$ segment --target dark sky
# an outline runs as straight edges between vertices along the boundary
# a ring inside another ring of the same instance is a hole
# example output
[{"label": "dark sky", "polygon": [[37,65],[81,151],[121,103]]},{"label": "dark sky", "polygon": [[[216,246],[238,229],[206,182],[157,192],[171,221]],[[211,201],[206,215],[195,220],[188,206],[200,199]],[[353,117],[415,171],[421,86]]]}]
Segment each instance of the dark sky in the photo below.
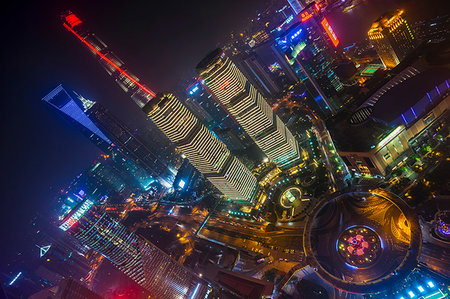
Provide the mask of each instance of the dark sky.
[{"label": "dark sky", "polygon": [[3,262],[9,258],[10,254],[28,248],[23,237],[32,217],[37,211],[51,214],[49,207],[57,191],[89,165],[99,152],[86,138],[68,124],[40,100],[60,82],[88,98],[101,102],[132,127],[142,125],[144,117],[142,113],[106,74],[86,48],[73,36],[62,27],[59,17],[61,11],[69,9],[76,13],[127,65],[144,82],[154,91],[173,90],[187,79],[198,61],[232,30],[244,22],[263,1],[254,0],[210,1],[200,1],[109,1],[15,1],[9,9],[2,8],[3,33],[2,50],[3,73],[2,86],[2,172],[2,187],[0,225],[2,240],[0,250]]}]

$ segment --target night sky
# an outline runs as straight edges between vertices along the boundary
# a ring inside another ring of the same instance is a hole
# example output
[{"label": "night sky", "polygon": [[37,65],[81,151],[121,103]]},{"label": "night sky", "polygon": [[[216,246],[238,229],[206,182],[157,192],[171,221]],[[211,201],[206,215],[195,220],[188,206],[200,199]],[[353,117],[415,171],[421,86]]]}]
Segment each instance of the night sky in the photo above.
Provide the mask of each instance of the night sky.
[{"label": "night sky", "polygon": [[44,103],[40,99],[60,83],[88,98],[102,103],[131,127],[142,127],[145,123],[143,114],[111,79],[86,48],[62,26],[59,17],[60,12],[70,9],[117,54],[142,81],[155,91],[173,90],[192,75],[197,63],[235,28],[239,28],[263,1],[252,0],[234,1],[123,1],[114,4],[110,1],[44,1],[16,2],[8,9],[3,8],[3,51],[2,60],[7,70],[3,72],[2,99],[2,137],[7,140],[2,141],[2,187],[0,225],[2,240],[0,266],[18,251],[30,249],[30,244],[23,237],[32,217],[38,212],[46,216],[53,216],[50,207],[57,191],[66,185],[98,156],[99,150]]}]

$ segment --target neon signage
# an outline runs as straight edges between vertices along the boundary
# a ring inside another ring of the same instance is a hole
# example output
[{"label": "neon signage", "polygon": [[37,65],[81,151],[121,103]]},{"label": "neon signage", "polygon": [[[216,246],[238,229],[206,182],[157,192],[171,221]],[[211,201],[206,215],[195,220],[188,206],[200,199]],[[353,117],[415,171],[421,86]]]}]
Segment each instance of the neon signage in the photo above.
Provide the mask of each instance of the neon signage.
[{"label": "neon signage", "polygon": [[302,13],[301,12],[300,18],[301,16],[301,21],[304,22],[305,22],[312,18],[313,16],[310,12],[306,11]]},{"label": "neon signage", "polygon": [[89,201],[91,200],[85,200],[78,210],[74,213],[65,221],[58,227],[64,231],[66,231],[78,222],[81,217],[93,206],[93,202]]},{"label": "neon signage", "polygon": [[339,41],[330,25],[325,17],[321,22],[321,24],[327,33],[332,42],[336,48],[339,43]]}]

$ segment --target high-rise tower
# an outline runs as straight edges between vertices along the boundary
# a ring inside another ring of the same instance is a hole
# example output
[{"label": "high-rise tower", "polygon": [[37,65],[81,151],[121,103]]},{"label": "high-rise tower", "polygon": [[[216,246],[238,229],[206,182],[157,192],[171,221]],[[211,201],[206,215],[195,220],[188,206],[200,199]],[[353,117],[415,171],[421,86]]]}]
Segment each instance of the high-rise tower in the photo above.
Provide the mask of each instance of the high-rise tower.
[{"label": "high-rise tower", "polygon": [[205,57],[197,66],[197,72],[203,80],[210,93],[227,108],[229,112],[239,123],[265,154],[281,168],[286,168],[300,160],[301,156],[299,146],[297,141],[281,120],[272,110],[270,106],[263,97],[247,79],[230,59],[225,54],[221,49],[216,49]]},{"label": "high-rise tower", "polygon": [[94,34],[85,29],[81,20],[72,13],[63,15],[63,26],[72,33],[98,57],[100,63],[122,88],[129,93],[138,106],[142,108],[149,117],[168,138],[188,157],[190,162],[218,188],[224,195],[233,200],[243,202],[251,202],[255,197],[258,187],[256,179],[246,167],[235,157],[229,152],[225,145],[218,140],[180,101],[170,94],[156,94],[140,83],[138,78],[128,72],[125,67],[123,62],[110,51],[105,43],[101,42]]},{"label": "high-rise tower", "polygon": [[316,101],[324,114],[329,115],[337,112],[341,105],[339,93],[343,90],[344,86],[334,70],[336,66],[336,61],[342,58],[342,53],[337,47],[340,42],[326,18],[322,14],[319,6],[315,3],[311,3],[302,10],[297,16],[299,23],[286,30],[283,34],[276,38],[275,47],[281,55],[285,57],[294,70],[303,81],[309,81],[314,87],[319,94]]},{"label": "high-rise tower", "polygon": [[245,166],[234,156],[229,151],[224,144],[215,137],[174,95],[167,93],[160,93],[142,109],[164,133],[187,157],[192,164],[227,197],[235,201],[242,202],[249,202],[254,199],[257,191],[257,180]]},{"label": "high-rise tower", "polygon": [[110,218],[106,213],[96,206],[89,199],[85,199],[70,211],[60,222],[59,228],[66,231],[77,239],[83,244],[102,254],[127,276],[149,291],[156,298],[202,298],[206,292],[207,286],[200,278],[177,262],[150,242],[130,231],[117,221]]},{"label": "high-rise tower", "polygon": [[115,117],[105,108],[101,104],[87,99],[66,89],[61,85],[59,85],[42,99],[55,109],[65,118],[73,123],[96,145],[113,159],[118,164],[137,180],[141,188],[147,188],[149,184],[156,179],[164,186],[170,187],[174,180],[175,176],[168,166],[164,163],[147,147],[138,138],[131,130]]},{"label": "high-rise tower", "polygon": [[400,62],[415,46],[415,38],[406,20],[402,16],[404,12],[403,10],[398,10],[400,11],[386,13],[374,22],[368,32],[368,35],[370,40],[386,68],[393,68],[400,63]]},{"label": "high-rise tower", "polygon": [[124,63],[109,49],[107,45],[96,36],[85,28],[83,23],[74,13],[69,12],[62,15],[63,25],[66,29],[76,36],[83,44],[87,46],[92,53],[97,57],[99,62],[107,72],[118,84],[136,103],[141,108],[152,98],[157,94],[141,83],[137,77],[128,71]]}]

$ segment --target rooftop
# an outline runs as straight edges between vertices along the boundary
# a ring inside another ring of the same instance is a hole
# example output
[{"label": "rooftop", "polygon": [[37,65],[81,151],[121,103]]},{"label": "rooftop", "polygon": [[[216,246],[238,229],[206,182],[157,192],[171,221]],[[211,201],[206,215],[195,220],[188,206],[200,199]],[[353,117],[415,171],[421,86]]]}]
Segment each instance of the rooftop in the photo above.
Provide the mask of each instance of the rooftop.
[{"label": "rooftop", "polygon": [[390,123],[399,117],[403,112],[411,107],[422,98],[431,90],[444,81],[450,78],[450,69],[441,67],[437,67],[426,70],[392,88],[379,98],[379,99],[374,106],[372,116],[385,122]]}]

